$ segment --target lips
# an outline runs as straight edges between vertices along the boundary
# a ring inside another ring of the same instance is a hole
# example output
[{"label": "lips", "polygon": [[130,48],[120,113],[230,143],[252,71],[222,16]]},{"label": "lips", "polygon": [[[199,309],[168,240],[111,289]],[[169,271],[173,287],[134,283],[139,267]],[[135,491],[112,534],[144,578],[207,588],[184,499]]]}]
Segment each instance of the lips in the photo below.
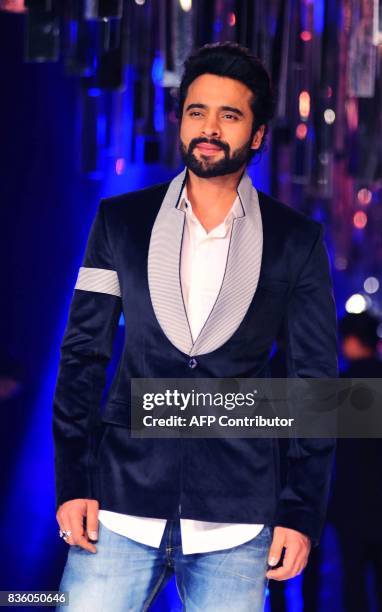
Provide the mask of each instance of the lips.
[{"label": "lips", "polygon": [[197,145],[197,148],[203,153],[209,154],[214,153],[221,150],[221,148],[214,145],[203,143],[201,143]]}]

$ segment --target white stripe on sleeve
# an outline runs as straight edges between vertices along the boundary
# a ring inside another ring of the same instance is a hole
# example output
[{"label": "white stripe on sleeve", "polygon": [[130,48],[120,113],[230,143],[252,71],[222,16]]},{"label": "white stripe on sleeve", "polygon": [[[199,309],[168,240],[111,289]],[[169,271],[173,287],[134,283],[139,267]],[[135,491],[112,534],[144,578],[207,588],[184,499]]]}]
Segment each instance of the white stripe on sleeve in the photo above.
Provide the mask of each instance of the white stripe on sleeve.
[{"label": "white stripe on sleeve", "polygon": [[120,287],[117,272],[112,270],[84,267],[80,267],[78,276],[75,287],[77,289],[88,291],[99,292],[121,297]]}]

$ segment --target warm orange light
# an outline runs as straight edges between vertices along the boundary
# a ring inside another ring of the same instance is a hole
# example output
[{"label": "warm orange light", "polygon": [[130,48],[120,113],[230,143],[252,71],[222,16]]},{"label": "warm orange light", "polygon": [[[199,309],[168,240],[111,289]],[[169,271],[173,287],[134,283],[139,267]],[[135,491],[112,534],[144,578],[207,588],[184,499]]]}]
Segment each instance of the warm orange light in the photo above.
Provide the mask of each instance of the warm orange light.
[{"label": "warm orange light", "polygon": [[307,119],[309,115],[310,111],[310,96],[308,92],[306,91],[301,91],[299,97],[299,112],[302,119]]},{"label": "warm orange light", "polygon": [[296,137],[301,140],[305,139],[307,135],[308,129],[306,125],[307,124],[299,123],[296,129]]},{"label": "warm orange light", "polygon": [[358,211],[354,214],[353,218],[353,222],[354,226],[358,229],[363,229],[366,225],[368,220],[367,215],[364,211]]}]

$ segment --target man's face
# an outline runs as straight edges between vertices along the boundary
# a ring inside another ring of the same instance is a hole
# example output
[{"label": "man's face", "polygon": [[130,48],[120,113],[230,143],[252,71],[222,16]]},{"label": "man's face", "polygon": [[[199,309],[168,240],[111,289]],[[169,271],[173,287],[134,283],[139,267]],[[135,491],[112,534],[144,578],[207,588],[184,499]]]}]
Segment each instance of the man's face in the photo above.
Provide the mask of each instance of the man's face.
[{"label": "man's face", "polygon": [[190,84],[184,104],[180,128],[180,151],[184,164],[198,176],[204,178],[208,178],[230,174],[236,172],[245,166],[250,160],[250,151],[260,146],[265,126],[260,126],[257,132],[253,136],[253,113],[250,105],[253,94],[247,86],[237,80],[210,74],[203,74],[197,78]]}]

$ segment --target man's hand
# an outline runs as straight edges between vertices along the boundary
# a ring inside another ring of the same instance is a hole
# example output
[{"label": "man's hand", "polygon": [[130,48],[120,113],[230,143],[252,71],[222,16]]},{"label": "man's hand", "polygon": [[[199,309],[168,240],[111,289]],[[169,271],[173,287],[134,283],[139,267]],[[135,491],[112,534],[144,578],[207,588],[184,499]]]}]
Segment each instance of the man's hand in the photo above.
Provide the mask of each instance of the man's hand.
[{"label": "man's hand", "polygon": [[266,578],[282,581],[293,577],[301,573],[307,563],[311,547],[311,542],[309,537],[295,530],[283,527],[276,526],[274,530],[273,538],[268,557],[268,565],[275,566],[279,562],[282,552],[284,546],[286,550],[282,566],[276,569],[270,570],[266,573]]},{"label": "man's hand", "polygon": [[[65,542],[71,545],[78,545],[90,552],[97,553],[95,545],[90,543],[89,539],[94,540],[98,540],[98,521],[99,501],[90,499],[74,499],[63,503],[58,509],[56,516],[58,522],[61,530],[69,530],[72,532],[70,537],[65,537]],[[84,518],[86,518],[86,532],[84,526]]]}]

